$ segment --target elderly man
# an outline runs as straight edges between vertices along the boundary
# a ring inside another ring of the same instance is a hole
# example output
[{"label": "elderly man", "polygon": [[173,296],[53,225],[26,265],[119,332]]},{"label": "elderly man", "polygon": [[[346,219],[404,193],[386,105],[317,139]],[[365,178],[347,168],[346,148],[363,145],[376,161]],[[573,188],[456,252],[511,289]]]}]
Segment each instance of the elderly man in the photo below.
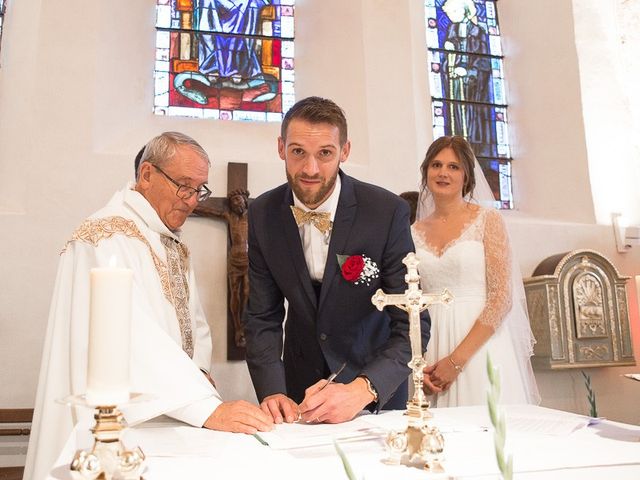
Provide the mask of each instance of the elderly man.
[{"label": "elderly man", "polygon": [[251,433],[272,429],[272,420],[256,406],[243,401],[223,402],[210,379],[211,342],[209,329],[201,307],[187,248],[180,240],[180,228],[200,200],[206,199],[211,193],[207,187],[210,160],[200,144],[181,133],[167,132],[149,141],[139,164],[136,184],[117,192],[105,207],[88,218],[73,234],[62,253],[53,297],[42,362],[32,435],[29,447],[25,478],[44,478],[76,422],[90,419],[91,410],[79,409],[79,420],[68,407],[55,403],[58,398],[86,393],[89,310],[89,273],[91,268],[107,266],[113,257],[119,266],[133,270],[133,286],[130,373],[130,391],[150,394],[151,400],[122,407],[123,414],[129,423],[138,423],[164,414],[194,426],[226,431]]}]

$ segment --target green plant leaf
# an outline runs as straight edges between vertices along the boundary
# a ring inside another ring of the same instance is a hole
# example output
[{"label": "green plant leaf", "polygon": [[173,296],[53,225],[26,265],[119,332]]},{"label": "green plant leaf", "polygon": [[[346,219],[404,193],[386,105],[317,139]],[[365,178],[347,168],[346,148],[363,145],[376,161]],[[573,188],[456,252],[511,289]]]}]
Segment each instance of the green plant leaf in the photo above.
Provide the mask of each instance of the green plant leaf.
[{"label": "green plant leaf", "polygon": [[487,355],[487,359],[486,364],[487,374],[491,384],[495,383],[494,382],[494,371],[490,355]]},{"label": "green plant leaf", "polygon": [[590,376],[581,369],[581,373],[584,379],[585,387],[587,391],[587,398],[589,406],[589,415],[594,418],[598,417],[595,392],[592,387],[591,382]]},{"label": "green plant leaf", "polygon": [[336,450],[341,459],[346,475],[349,480],[357,480],[357,479],[352,469],[349,461],[346,455],[338,443],[334,439],[333,443]]},{"label": "green plant leaf", "polygon": [[488,406],[489,414],[491,421],[492,425],[496,425],[498,421],[498,420],[495,401],[492,395],[490,393],[487,395],[488,399]]},{"label": "green plant leaf", "polygon": [[504,449],[506,441],[506,422],[505,415],[498,409],[498,402],[500,395],[500,378],[499,369],[493,366],[489,354],[487,354],[487,373],[490,384],[490,390],[487,394],[487,403],[489,415],[494,429],[494,443],[496,462],[504,480],[512,480],[513,472],[513,462],[511,454],[505,459],[505,454]]}]

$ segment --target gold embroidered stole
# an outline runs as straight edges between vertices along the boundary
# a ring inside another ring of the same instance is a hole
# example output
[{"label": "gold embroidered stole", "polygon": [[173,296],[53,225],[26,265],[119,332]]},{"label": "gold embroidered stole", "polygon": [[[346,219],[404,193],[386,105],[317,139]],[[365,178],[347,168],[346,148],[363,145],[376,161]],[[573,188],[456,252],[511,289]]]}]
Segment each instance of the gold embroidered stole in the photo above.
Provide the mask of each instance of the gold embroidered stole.
[{"label": "gold embroidered stole", "polygon": [[186,276],[188,256],[188,249],[181,243],[168,236],[161,235],[161,240],[166,252],[167,262],[170,274],[170,282],[172,297],[172,303],[176,311],[181,333],[183,350],[192,358],[194,352],[193,339],[189,306],[189,290]]},{"label": "gold embroidered stole", "polygon": [[194,351],[189,304],[189,291],[186,276],[189,253],[186,246],[170,237],[161,234],[161,240],[166,252],[167,261],[166,265],[155,252],[147,239],[139,230],[134,221],[117,216],[96,219],[89,219],[84,221],[73,234],[71,238],[66,244],[61,253],[64,253],[69,244],[74,241],[81,241],[92,245],[96,247],[101,240],[110,238],[114,235],[119,234],[139,240],[147,247],[152,258],[159,277],[164,297],[174,306],[180,329],[183,350],[192,358]]}]

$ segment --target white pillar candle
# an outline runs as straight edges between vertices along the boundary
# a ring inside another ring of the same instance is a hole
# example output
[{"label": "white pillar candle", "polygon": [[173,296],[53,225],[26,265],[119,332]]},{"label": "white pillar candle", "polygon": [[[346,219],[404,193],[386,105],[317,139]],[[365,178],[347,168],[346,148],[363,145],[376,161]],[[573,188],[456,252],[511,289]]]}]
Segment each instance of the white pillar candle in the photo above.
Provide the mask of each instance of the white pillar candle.
[{"label": "white pillar candle", "polygon": [[115,268],[115,258],[112,257],[109,268],[93,268],[90,272],[90,313],[86,401],[92,405],[106,406],[122,404],[129,400],[129,375],[131,328],[132,270],[124,268]]}]

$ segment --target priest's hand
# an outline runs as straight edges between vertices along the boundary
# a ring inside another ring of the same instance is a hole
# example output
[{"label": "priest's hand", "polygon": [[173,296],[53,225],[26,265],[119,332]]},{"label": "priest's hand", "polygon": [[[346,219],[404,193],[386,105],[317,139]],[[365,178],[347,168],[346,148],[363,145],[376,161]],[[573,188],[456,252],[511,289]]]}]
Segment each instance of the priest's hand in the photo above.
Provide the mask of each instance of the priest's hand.
[{"label": "priest's hand", "polygon": [[300,416],[298,404],[294,401],[282,393],[266,396],[261,403],[261,407],[262,411],[271,417],[276,424],[281,424],[284,420],[288,423],[292,423],[298,420]]},{"label": "priest's hand", "polygon": [[326,385],[327,381],[323,379],[306,389],[304,399],[300,406],[300,410],[303,420],[309,423],[339,423],[351,420],[370,403],[375,399],[368,389],[366,381],[360,377],[348,384],[333,383]]},{"label": "priest's hand", "polygon": [[258,407],[248,402],[241,400],[222,403],[218,406],[205,422],[204,427],[209,429],[229,432],[253,434],[259,431],[269,431],[273,429],[273,422],[270,416],[266,414]]}]

